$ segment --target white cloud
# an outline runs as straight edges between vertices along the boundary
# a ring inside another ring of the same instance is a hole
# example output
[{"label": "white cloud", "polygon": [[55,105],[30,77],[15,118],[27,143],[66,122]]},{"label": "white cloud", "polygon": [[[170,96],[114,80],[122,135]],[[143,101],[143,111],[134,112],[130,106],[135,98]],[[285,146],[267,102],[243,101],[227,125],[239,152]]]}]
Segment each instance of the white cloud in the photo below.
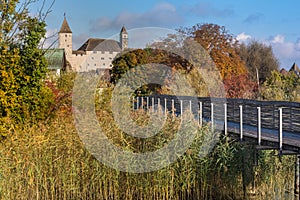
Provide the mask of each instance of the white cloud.
[{"label": "white cloud", "polygon": [[271,41],[271,43],[278,44],[283,44],[285,41],[285,37],[282,35],[277,35],[274,37],[273,38]]},{"label": "white cloud", "polygon": [[289,68],[295,62],[299,64],[300,64],[300,37],[296,42],[286,41],[286,40],[284,35],[282,35],[278,34],[278,35],[272,37],[265,41],[265,43],[272,46],[275,56],[278,58],[281,63],[281,67]]},{"label": "white cloud", "polygon": [[101,17],[97,19],[90,22],[91,26],[90,30],[93,32],[98,32],[110,30],[114,30],[115,31],[120,29],[124,25],[129,28],[137,28],[153,26],[162,27],[168,27],[176,25],[177,26],[182,23],[184,18],[178,10],[172,4],[168,3],[159,3],[149,10],[143,13],[122,12],[117,16],[113,19],[109,19],[105,17]]},{"label": "white cloud", "polygon": [[247,35],[245,32],[241,32],[243,33],[238,34],[236,38],[239,42],[245,42],[249,41],[252,37],[251,35]]},{"label": "white cloud", "polygon": [[58,30],[56,29],[47,29],[46,35],[44,39],[44,40],[41,41],[42,48],[46,48],[44,49],[51,48],[56,48],[58,45]]}]

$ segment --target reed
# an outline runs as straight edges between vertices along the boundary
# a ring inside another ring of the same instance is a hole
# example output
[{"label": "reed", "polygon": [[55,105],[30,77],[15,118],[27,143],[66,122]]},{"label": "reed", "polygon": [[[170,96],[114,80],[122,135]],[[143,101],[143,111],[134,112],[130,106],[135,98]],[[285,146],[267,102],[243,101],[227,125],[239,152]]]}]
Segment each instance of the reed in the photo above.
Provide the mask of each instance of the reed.
[{"label": "reed", "polygon": [[[251,159],[251,148],[240,144],[233,140],[222,138],[207,156],[198,157],[202,147],[208,142],[204,139],[206,135],[211,133],[209,126],[199,127],[194,141],[185,154],[172,164],[158,171],[137,174],[121,172],[108,167],[96,160],[85,148],[79,137],[74,125],[74,121],[71,114],[65,111],[58,112],[54,118],[46,122],[33,125],[24,125],[20,128],[13,129],[13,134],[0,143],[0,198],[5,200],[16,199],[24,200],[31,199],[67,199],[133,199],[154,199],[158,200],[183,199],[243,199],[247,198],[260,199],[290,198],[289,193],[293,191],[293,157],[284,157],[282,162],[275,156],[273,151],[259,153],[259,165],[254,167]],[[147,139],[138,139],[127,135],[120,130],[118,126],[114,123],[108,99],[103,98],[103,102],[98,102],[97,112],[99,123],[109,138],[117,145],[127,150],[138,152],[152,151],[161,147],[170,141],[174,136],[174,132],[180,125],[180,119],[170,115],[166,120],[165,124],[155,137]],[[141,125],[145,125],[149,119],[148,114],[142,110],[132,113],[132,118]],[[246,185],[246,197],[243,193],[243,185]],[[243,168],[249,176],[243,176]],[[255,190],[255,195],[250,195],[251,190]],[[255,182],[255,188],[251,187]],[[253,180],[250,178],[254,173]]]}]

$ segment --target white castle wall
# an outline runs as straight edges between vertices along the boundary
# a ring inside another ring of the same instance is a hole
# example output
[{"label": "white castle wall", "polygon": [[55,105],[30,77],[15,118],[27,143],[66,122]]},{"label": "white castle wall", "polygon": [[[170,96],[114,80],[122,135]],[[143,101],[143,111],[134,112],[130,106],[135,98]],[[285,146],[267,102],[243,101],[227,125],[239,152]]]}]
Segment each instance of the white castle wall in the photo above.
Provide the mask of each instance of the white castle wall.
[{"label": "white castle wall", "polygon": [[[72,34],[71,30],[68,30],[68,33],[60,32],[59,35],[59,48],[64,48],[65,50],[66,58],[67,60],[71,65],[73,71],[83,72],[85,71],[98,70],[103,71],[107,69],[111,69],[112,67],[112,62],[113,60],[119,52],[97,51],[87,51],[85,52],[73,51],[72,46]],[[128,35],[125,28],[123,26],[120,35],[120,40],[121,48],[122,50],[126,48],[127,48],[128,42]],[[69,27],[66,20],[64,22],[65,24],[61,27],[65,26]]]}]

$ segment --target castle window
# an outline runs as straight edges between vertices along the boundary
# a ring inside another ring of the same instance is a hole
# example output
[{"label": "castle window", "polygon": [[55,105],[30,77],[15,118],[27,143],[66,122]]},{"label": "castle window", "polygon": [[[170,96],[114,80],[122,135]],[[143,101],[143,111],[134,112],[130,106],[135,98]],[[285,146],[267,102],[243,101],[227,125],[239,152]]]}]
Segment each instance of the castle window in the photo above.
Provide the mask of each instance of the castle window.
[{"label": "castle window", "polygon": [[112,64],[110,64],[110,67],[112,67]]},{"label": "castle window", "polygon": [[103,63],[103,66],[105,66],[105,63]]},{"label": "castle window", "polygon": [[66,42],[67,42],[66,38],[65,41]]},{"label": "castle window", "polygon": [[94,57],[91,57],[92,60],[94,60]]},{"label": "castle window", "polygon": [[65,34],[65,38],[66,37],[69,35]]},{"label": "castle window", "polygon": [[101,51],[102,54],[105,54],[105,51]]},{"label": "castle window", "polygon": [[101,60],[104,60],[104,57],[101,57]]},{"label": "castle window", "polygon": [[112,57],[109,57],[110,60],[112,60]]},{"label": "castle window", "polygon": [[97,54],[97,51],[93,51],[94,54]]},{"label": "castle window", "polygon": [[69,47],[69,45],[66,46]]},{"label": "castle window", "polygon": [[94,64],[94,66],[97,66],[97,64]]},{"label": "castle window", "polygon": [[111,51],[108,53],[113,54],[113,52]]}]

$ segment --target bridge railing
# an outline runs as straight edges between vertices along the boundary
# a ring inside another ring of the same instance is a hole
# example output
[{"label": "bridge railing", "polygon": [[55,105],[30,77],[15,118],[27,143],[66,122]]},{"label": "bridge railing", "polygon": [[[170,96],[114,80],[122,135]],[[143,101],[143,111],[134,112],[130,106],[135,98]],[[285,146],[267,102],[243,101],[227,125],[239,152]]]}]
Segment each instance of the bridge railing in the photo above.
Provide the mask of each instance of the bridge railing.
[{"label": "bridge railing", "polygon": [[249,125],[256,126],[258,125],[258,106],[261,111],[261,125],[263,128],[274,129],[279,130],[279,108],[283,109],[282,110],[282,123],[283,131],[294,133],[300,133],[300,103],[292,102],[268,101],[259,101],[240,99],[227,99],[228,111],[228,120],[230,121],[239,122],[238,118],[239,114],[237,114],[238,108],[241,104],[243,107],[244,123]]},{"label": "bridge railing", "polygon": [[[260,124],[261,128],[279,130],[280,126],[279,119],[280,121],[279,113],[279,109],[282,108],[282,122],[281,124],[283,133],[286,132],[297,134],[300,138],[300,103],[293,102],[273,101],[262,101],[242,99],[226,99],[220,98],[200,97],[180,96],[178,97],[170,95],[154,95],[156,96],[139,97],[135,98],[133,105],[134,109],[139,108],[148,109],[157,107],[157,105],[160,105],[163,113],[171,113],[179,115],[185,110],[190,110],[200,122],[205,121],[218,120],[231,122],[243,125],[247,125],[256,127]],[[260,110],[260,122],[258,116]],[[241,113],[242,115],[242,124],[241,123]]]}]

